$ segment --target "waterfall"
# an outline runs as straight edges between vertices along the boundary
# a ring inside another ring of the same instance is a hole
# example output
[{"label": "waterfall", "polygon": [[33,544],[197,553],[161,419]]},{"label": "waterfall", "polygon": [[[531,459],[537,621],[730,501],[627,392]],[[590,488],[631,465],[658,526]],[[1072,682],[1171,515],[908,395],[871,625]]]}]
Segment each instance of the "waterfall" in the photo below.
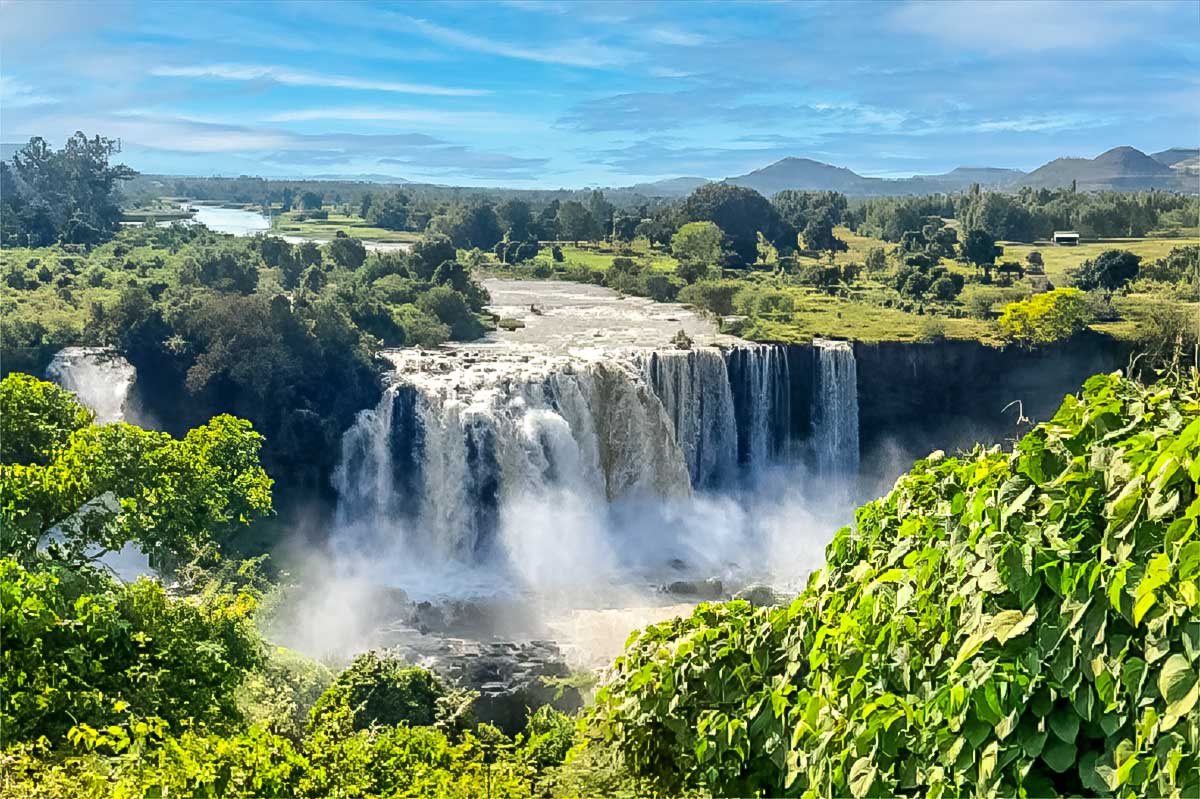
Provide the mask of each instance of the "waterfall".
[{"label": "waterfall", "polygon": [[843,341],[815,339],[813,343],[817,361],[817,372],[814,382],[813,413],[813,445],[817,473],[825,479],[849,478],[857,474],[859,463],[859,436],[856,362],[851,344]]},{"label": "waterfall", "polygon": [[[130,414],[132,388],[136,380],[136,368],[113,349],[104,347],[66,347],[55,354],[46,370],[46,378],[74,394],[79,402],[94,412],[96,425],[125,421]],[[148,555],[142,552],[136,544],[128,542],[119,550],[104,553],[99,559],[120,579],[130,583],[141,576],[153,574]],[[101,496],[98,501],[115,501],[110,493]],[[90,548],[88,553],[94,557],[98,554],[97,548]],[[51,533],[47,540],[52,540],[56,534]]]},{"label": "waterfall", "polygon": [[136,370],[128,361],[112,349],[100,347],[67,347],[56,353],[46,371],[46,377],[63,388],[74,393],[81,403],[95,412],[95,422],[100,424],[125,420],[131,390],[136,378]]},{"label": "waterfall", "polygon": [[737,471],[738,436],[733,394],[725,361],[721,351],[715,348],[651,352],[644,365],[649,381],[672,423],[676,440],[686,462],[693,487],[711,489],[727,486]]},{"label": "waterfall", "polygon": [[607,500],[633,496],[676,497],[690,493],[689,471],[664,408],[633,366],[617,362],[546,358],[538,360],[499,356],[482,363],[452,351],[434,355],[404,352],[392,353],[398,376],[376,408],[361,412],[342,440],[342,461],[333,478],[338,497],[338,526],[395,530],[405,551],[437,561],[471,562],[488,559],[503,526],[503,511],[519,498],[550,497],[559,492],[601,506]]},{"label": "waterfall", "polygon": [[613,534],[631,523],[615,523],[609,507],[635,514],[632,527],[647,524],[646,536],[682,537],[692,520],[660,510],[670,530],[638,516],[637,508],[667,509],[699,492],[714,496],[743,486],[742,476],[788,454],[791,437],[790,379],[785,349],[776,346],[746,345],[724,350],[714,347],[549,354],[516,349],[469,347],[433,351],[397,350],[385,354],[396,371],[378,406],[361,412],[342,440],[341,462],[332,479],[338,495],[337,532],[348,549],[385,545],[407,564],[449,565],[506,564],[540,586],[568,581],[585,565],[592,576],[615,562]]},{"label": "waterfall", "polygon": [[733,397],[738,434],[737,459],[752,470],[760,468],[775,460],[786,457],[792,440],[791,419],[791,379],[785,349],[772,345],[750,345],[731,349],[726,356],[729,379],[734,388]]}]

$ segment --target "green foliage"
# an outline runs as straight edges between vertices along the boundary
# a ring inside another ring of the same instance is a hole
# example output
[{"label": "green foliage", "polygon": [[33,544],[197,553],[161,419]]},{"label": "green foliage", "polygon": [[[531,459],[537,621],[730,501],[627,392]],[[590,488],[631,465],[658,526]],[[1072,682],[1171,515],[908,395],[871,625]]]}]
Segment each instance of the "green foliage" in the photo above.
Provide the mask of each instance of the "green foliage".
[{"label": "green foliage", "polygon": [[1004,249],[995,243],[995,237],[981,229],[970,229],[961,243],[961,256],[963,260],[978,267],[982,267],[986,273],[990,270],[996,259],[1002,255]]},{"label": "green foliage", "polygon": [[704,313],[720,316],[732,315],[735,311],[733,300],[734,296],[741,290],[742,284],[735,280],[703,280],[683,288],[679,293],[678,298],[680,302],[693,305],[699,310]]},{"label": "green foliage", "polygon": [[997,322],[998,328],[1006,340],[1028,347],[1047,344],[1068,338],[1084,330],[1092,316],[1092,310],[1083,292],[1074,288],[1063,288],[1035,295],[1027,299],[1006,305]]},{"label": "green foliage", "polygon": [[92,424],[95,415],[78,402],[73,394],[50,382],[39,380],[27,374],[13,373],[0,382],[0,464],[16,463],[46,465],[68,446],[71,434]]},{"label": "green foliage", "polygon": [[0,163],[0,241],[6,246],[44,246],[58,241],[85,244],[96,244],[109,238],[119,227],[121,213],[117,200],[117,185],[134,177],[135,172],[124,165],[109,166],[109,158],[120,150],[119,142],[98,136],[90,138],[77,131],[60,150],[53,150],[42,137],[34,137],[6,163]]},{"label": "green foliage", "polygon": [[383,657],[372,651],[360,656],[345,670],[341,672],[317,701],[311,713],[310,731],[335,723],[348,722],[350,730],[356,731],[379,725],[408,724],[412,726],[432,726],[443,718],[442,710],[450,697],[460,701],[463,697],[452,697],[440,680],[428,670],[410,666],[398,659]]},{"label": "green foliage", "polygon": [[[271,482],[258,461],[262,439],[246,421],[223,415],[179,438],[127,424],[87,425],[68,432],[67,427],[88,416],[76,403],[74,412],[56,388],[16,373],[0,381],[0,408],[19,408],[48,441],[45,461],[0,463],[0,476],[5,488],[0,504],[0,522],[4,530],[2,553],[30,561],[40,541],[53,530],[67,555],[74,560],[134,542],[157,562],[180,562],[229,535],[235,528],[271,511]],[[42,458],[39,441],[22,444],[18,437],[17,454]],[[62,427],[61,419],[75,420]]]},{"label": "green foliage", "polygon": [[1192,796],[1200,789],[1200,716],[1195,675],[1200,656],[1200,382],[1191,380],[1143,387],[1114,375],[1090,378],[1080,398],[1068,397],[1052,420],[1035,428],[1009,452],[977,449],[960,460],[937,454],[915,464],[888,495],[859,509],[855,526],[841,529],[826,550],[827,566],[812,576],[804,593],[788,607],[756,610],[744,602],[699,606],[691,617],[653,625],[632,638],[597,700],[595,728],[618,746],[628,765],[668,795],[696,786],[718,795],[827,796],[1053,796],[1057,795]]},{"label": "green foliage", "polygon": [[705,277],[710,268],[721,266],[726,256],[723,245],[724,235],[719,227],[712,222],[703,221],[686,223],[671,237],[671,252],[680,261],[679,275],[689,283],[694,283],[696,279]]},{"label": "green foliage", "polygon": [[334,679],[328,668],[318,662],[283,647],[271,647],[267,653],[265,664],[260,670],[247,674],[238,694],[239,708],[246,721],[297,743],[302,739],[309,722],[312,709]]},{"label": "green foliage", "polygon": [[687,222],[707,221],[716,224],[725,235],[725,243],[736,265],[743,267],[753,265],[758,259],[758,233],[762,233],[768,242],[782,250],[793,250],[796,243],[796,229],[782,219],[774,206],[752,189],[723,183],[707,183],[699,188],[683,202],[680,211]]},{"label": "green foliage", "polygon": [[1074,282],[1077,287],[1084,290],[1102,289],[1111,292],[1123,287],[1137,276],[1141,257],[1133,253],[1114,249],[1105,251],[1095,258],[1084,261],[1076,274]]},{"label": "green foliage", "polygon": [[218,594],[193,602],[169,598],[160,583],[146,579],[126,585],[90,568],[74,569],[48,564],[26,567],[9,558],[0,559],[0,628],[5,645],[0,656],[0,725],[4,745],[46,737],[55,742],[77,723],[99,728],[118,722],[126,709],[139,716],[159,716],[176,730],[193,723],[225,728],[241,719],[233,696],[244,672],[256,668],[262,660],[259,638],[248,618],[256,603],[249,594]]}]

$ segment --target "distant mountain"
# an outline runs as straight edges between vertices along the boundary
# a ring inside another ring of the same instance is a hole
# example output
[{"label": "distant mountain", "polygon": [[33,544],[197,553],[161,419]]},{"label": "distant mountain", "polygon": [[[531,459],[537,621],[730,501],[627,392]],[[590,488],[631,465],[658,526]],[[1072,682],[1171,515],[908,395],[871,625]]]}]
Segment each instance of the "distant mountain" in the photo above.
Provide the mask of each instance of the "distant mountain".
[{"label": "distant mountain", "polygon": [[1182,162],[1189,161],[1194,161],[1200,157],[1200,149],[1192,148],[1172,148],[1149,155],[1154,160],[1166,166],[1173,167]]},{"label": "distant mountain", "polygon": [[711,181],[701,177],[679,177],[638,184],[627,187],[623,187],[619,190],[648,197],[660,197],[665,198],[686,196],[702,185]]},{"label": "distant mountain", "polygon": [[846,168],[834,166],[807,158],[788,157],[747,174],[726,179],[725,183],[752,188],[767,197],[784,190],[837,191],[847,194],[869,194],[874,186],[884,182],[876,178],[865,178]]},{"label": "distant mountain", "polygon": [[987,188],[1002,188],[1013,184],[1025,175],[1019,170],[984,167],[959,167],[947,173],[935,175],[922,175],[901,179],[886,179],[861,176],[851,170],[804,158],[787,158],[742,176],[727,178],[727,183],[753,188],[767,197],[785,189],[816,191],[832,190],[855,196],[890,196],[964,191],[975,182]]},{"label": "distant mountain", "polygon": [[385,184],[404,184],[412,182],[403,178],[389,175],[372,173],[346,174],[319,174],[308,176],[301,179],[310,180],[367,182]]},{"label": "distant mountain", "polygon": [[1031,172],[1020,181],[1020,185],[1038,188],[1061,188],[1070,186],[1073,180],[1078,190],[1084,191],[1161,189],[1168,190],[1188,190],[1184,177],[1177,171],[1133,147],[1124,146],[1111,149],[1093,159],[1081,158],[1062,158],[1056,159]]},{"label": "distant mountain", "polygon": [[958,167],[947,173],[936,175],[919,175],[907,180],[918,180],[930,182],[942,182],[968,186],[974,183],[987,187],[1007,186],[1017,182],[1027,174],[1020,170],[1014,169],[987,167]]}]

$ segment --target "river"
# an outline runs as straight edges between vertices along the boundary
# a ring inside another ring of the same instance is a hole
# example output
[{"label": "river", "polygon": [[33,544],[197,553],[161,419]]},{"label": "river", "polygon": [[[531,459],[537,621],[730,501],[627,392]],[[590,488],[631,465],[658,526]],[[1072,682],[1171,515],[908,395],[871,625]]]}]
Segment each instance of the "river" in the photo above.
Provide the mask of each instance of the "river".
[{"label": "river", "polygon": [[[257,211],[191,202],[184,205],[195,210],[193,221],[204,225],[215,232],[239,236],[248,236],[269,233],[271,229],[270,219],[265,215]],[[370,252],[402,252],[410,250],[413,246],[411,242],[388,242],[369,240],[363,240],[364,247]],[[328,243],[328,239],[285,235],[280,237],[292,244],[298,244],[310,241],[319,244]]]}]

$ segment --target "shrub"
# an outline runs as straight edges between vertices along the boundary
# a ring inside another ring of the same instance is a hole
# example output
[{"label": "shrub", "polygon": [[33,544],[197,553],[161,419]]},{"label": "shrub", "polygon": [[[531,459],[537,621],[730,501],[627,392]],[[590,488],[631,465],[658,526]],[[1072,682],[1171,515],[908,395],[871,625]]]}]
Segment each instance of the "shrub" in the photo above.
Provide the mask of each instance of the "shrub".
[{"label": "shrub", "polygon": [[1073,283],[1079,288],[1085,290],[1102,289],[1111,292],[1123,287],[1137,276],[1141,257],[1130,252],[1118,250],[1107,250],[1094,259],[1086,260],[1079,268]]},{"label": "shrub", "polygon": [[1200,652],[1200,380],[1144,387],[1115,375],[1099,375],[1008,452],[978,448],[959,460],[936,453],[914,465],[887,496],[858,509],[855,526],[841,529],[826,550],[827,567],[812,575],[803,594],[787,608],[755,609],[743,601],[700,605],[690,617],[652,625],[632,639],[598,696],[593,729],[618,746],[627,764],[666,794],[697,787],[717,795],[828,796],[1052,796],[1090,794],[1190,796],[1200,790],[1196,667]]},{"label": "shrub", "polygon": [[439,704],[448,694],[440,679],[428,670],[410,666],[398,659],[382,657],[372,651],[358,657],[339,675],[317,701],[311,713],[310,731],[324,724],[341,710],[349,710],[351,727],[354,731],[366,729],[374,725],[394,725],[404,723],[413,726],[433,726],[439,719]]},{"label": "shrub", "polygon": [[194,723],[224,727],[241,721],[234,696],[244,674],[262,663],[261,642],[248,617],[255,604],[248,595],[215,595],[198,604],[169,598],[159,582],[143,579],[127,586],[91,569],[71,570],[59,567],[25,567],[8,558],[0,559],[0,631],[5,644],[0,659],[0,723],[4,745],[45,737],[56,742],[73,726],[82,722],[100,728],[117,720],[125,707],[142,716],[159,716],[177,729]]},{"label": "shrub", "polygon": [[1008,340],[1024,346],[1032,346],[1052,343],[1069,337],[1085,329],[1092,316],[1088,301],[1082,290],[1067,288],[1046,292],[1006,306],[997,323],[1001,334]]}]

